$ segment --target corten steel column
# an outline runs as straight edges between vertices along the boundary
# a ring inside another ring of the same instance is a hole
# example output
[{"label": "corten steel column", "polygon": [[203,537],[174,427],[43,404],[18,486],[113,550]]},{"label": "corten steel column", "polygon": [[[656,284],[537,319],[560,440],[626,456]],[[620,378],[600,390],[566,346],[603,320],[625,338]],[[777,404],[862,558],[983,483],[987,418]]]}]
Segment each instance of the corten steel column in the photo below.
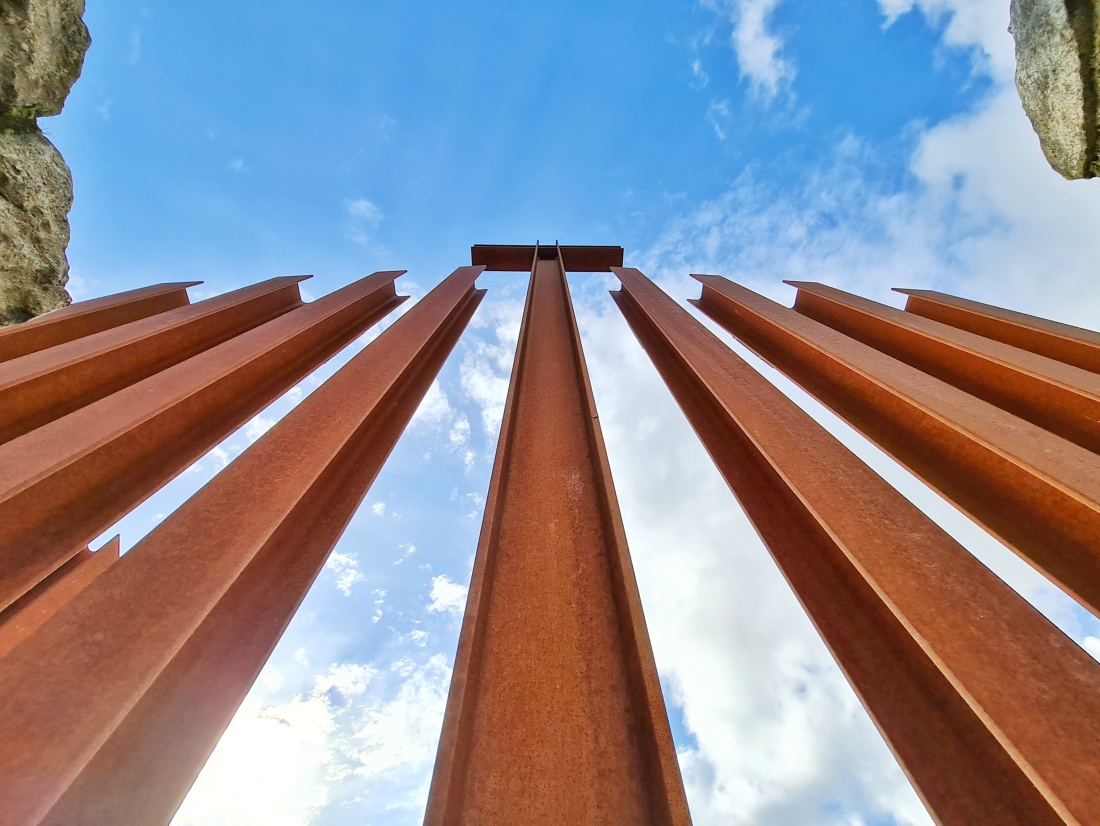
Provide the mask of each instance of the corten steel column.
[{"label": "corten steel column", "polygon": [[624,289],[612,295],[833,654],[937,822],[946,826],[1066,826],[1100,822],[1100,665],[639,272],[616,269]]},{"label": "corten steel column", "polygon": [[124,325],[8,361],[0,364],[0,443],[6,442],[242,333],[302,305],[297,284],[309,276],[278,278]]},{"label": "corten steel column", "polygon": [[800,313],[1039,426],[1094,452],[1100,452],[1100,375],[917,315],[907,313],[818,283],[786,281],[799,290],[793,309]]},{"label": "corten steel column", "polygon": [[161,284],[76,303],[20,324],[0,330],[0,362],[5,361],[167,311],[188,305],[187,288],[203,283],[202,281]]},{"label": "corten steel column", "polygon": [[1100,372],[1100,333],[1038,317],[932,291],[922,290],[896,289],[908,297],[906,312],[933,319],[952,326],[1094,372]]},{"label": "corten steel column", "polygon": [[167,824],[225,728],[484,294],[472,287],[481,267],[464,267],[452,274],[44,625],[9,653],[0,666],[0,808],[7,826],[46,824]]},{"label": "corten steel column", "polygon": [[0,447],[0,548],[0,608],[10,603],[271,402],[405,300],[396,295],[393,283],[402,271],[377,272],[46,425]]},{"label": "corten steel column", "polygon": [[[566,282],[565,269],[556,249],[526,248],[536,253],[425,819],[427,826],[539,824],[689,824],[688,810]],[[485,248],[474,248],[475,259],[510,269],[516,263]],[[622,250],[617,253],[598,268],[621,262]]]},{"label": "corten steel column", "polygon": [[51,617],[64,605],[119,559],[120,549],[120,537],[116,536],[95,553],[88,548],[81,550],[44,580],[0,613],[0,659]]},{"label": "corten steel column", "polygon": [[703,283],[702,298],[691,302],[847,421],[1096,614],[1100,614],[1100,456],[719,276],[694,276]]}]

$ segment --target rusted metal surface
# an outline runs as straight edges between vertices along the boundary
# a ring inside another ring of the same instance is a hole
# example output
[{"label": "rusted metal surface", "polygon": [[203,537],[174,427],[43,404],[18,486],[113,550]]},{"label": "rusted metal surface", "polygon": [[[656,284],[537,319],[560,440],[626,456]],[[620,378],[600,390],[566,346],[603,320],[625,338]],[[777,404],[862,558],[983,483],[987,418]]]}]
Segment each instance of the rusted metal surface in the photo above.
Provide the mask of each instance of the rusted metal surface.
[{"label": "rusted metal surface", "polygon": [[690,822],[681,780],[561,261],[535,257],[533,269],[425,820],[427,826],[539,824],[686,824]]},{"label": "rusted metal surface", "polygon": [[895,309],[827,286],[810,282],[787,281],[798,289],[794,310],[1014,414],[1095,452],[1100,454],[1100,375],[938,322]]},{"label": "rusted metal surface", "polygon": [[702,297],[693,303],[749,347],[837,413],[1095,613],[1100,615],[1100,457],[1070,442],[719,276],[694,276],[703,283]]},{"label": "rusted metal surface", "polygon": [[474,265],[484,265],[488,271],[529,271],[537,249],[548,260],[556,260],[560,254],[567,272],[609,272],[611,267],[623,265],[624,248],[616,246],[545,246],[539,247],[531,245],[474,245],[471,251],[471,259]]},{"label": "rusted metal surface", "polygon": [[932,319],[989,338],[1094,372],[1100,372],[1100,333],[1034,316],[928,290],[896,289],[907,296],[906,312]]},{"label": "rusted metal surface", "polygon": [[377,272],[46,425],[0,447],[0,548],[0,608],[9,604],[142,501],[406,299],[396,295],[393,283],[402,271]]},{"label": "rusted metal surface", "polygon": [[79,551],[44,580],[0,613],[0,659],[8,652],[56,613],[60,608],[86,587],[119,558],[120,550],[120,537],[116,536],[95,553],[86,548]]},{"label": "rusted metal surface", "polygon": [[1100,665],[1089,656],[639,272],[619,268],[622,292],[612,293],[628,321],[935,819],[944,826],[1037,826],[1100,823]]},{"label": "rusted metal surface", "polygon": [[0,364],[0,443],[6,442],[294,309],[302,305],[297,286],[305,277],[281,277],[91,335]]},{"label": "rusted metal surface", "polygon": [[40,824],[167,823],[257,674],[484,293],[472,288],[480,267],[460,268],[324,384],[35,633],[9,653],[0,672],[0,808],[9,826]]},{"label": "rusted metal surface", "polygon": [[187,288],[204,282],[195,281],[161,284],[76,303],[33,319],[27,322],[0,330],[0,362],[6,361],[147,317],[188,305]]}]

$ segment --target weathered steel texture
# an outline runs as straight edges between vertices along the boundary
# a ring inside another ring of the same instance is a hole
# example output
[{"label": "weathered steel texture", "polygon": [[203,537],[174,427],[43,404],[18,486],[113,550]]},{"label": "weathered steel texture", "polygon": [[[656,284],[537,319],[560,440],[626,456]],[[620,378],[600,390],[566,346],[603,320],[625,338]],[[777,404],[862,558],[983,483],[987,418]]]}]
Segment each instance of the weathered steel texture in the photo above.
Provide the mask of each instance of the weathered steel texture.
[{"label": "weathered steel texture", "polygon": [[460,268],[334,375],[90,586],[10,653],[0,671],[0,806],[7,826],[39,824],[167,823],[233,714],[482,297],[472,286],[481,268]]},{"label": "weathered steel texture", "polygon": [[896,289],[908,296],[906,312],[922,316],[1093,372],[1100,372],[1100,333],[1034,316],[928,290]]},{"label": "weathered steel texture", "polygon": [[693,303],[753,350],[837,413],[1095,613],[1100,614],[1100,459],[1097,455],[819,323],[718,276],[694,276],[703,283],[702,297]]},{"label": "weathered steel texture", "polygon": [[33,319],[27,322],[0,330],[0,362],[6,361],[154,315],[188,305],[187,288],[203,283],[202,281],[160,284],[76,303]]},{"label": "weathered steel texture", "polygon": [[535,259],[425,819],[427,826],[534,824],[686,824],[690,822],[680,775],[561,260]]},{"label": "weathered steel texture", "polygon": [[626,318],[937,822],[944,826],[1082,824],[1100,822],[1100,665],[660,290],[635,269],[619,269],[623,290],[613,294]]},{"label": "weathered steel texture", "polygon": [[116,536],[95,553],[86,547],[74,555],[44,580],[0,613],[0,659],[51,617],[64,605],[120,558],[120,537]]},{"label": "weathered steel texture", "polygon": [[0,447],[0,548],[0,608],[6,606],[167,482],[407,298],[397,296],[393,284],[401,271],[378,272],[76,411]]},{"label": "weathered steel texture", "polygon": [[471,259],[474,265],[484,265],[488,271],[530,271],[533,258],[537,253],[548,257],[544,260],[555,260],[560,254],[567,272],[609,272],[612,266],[623,266],[624,248],[616,246],[574,246],[476,245],[471,248]]},{"label": "weathered steel texture", "polygon": [[908,313],[817,283],[786,281],[799,289],[793,309],[857,340],[1092,451],[1100,454],[1100,375],[938,322]]},{"label": "weathered steel texture", "polygon": [[302,305],[297,284],[306,277],[281,277],[88,336],[0,364],[0,444],[13,439],[292,310]]}]

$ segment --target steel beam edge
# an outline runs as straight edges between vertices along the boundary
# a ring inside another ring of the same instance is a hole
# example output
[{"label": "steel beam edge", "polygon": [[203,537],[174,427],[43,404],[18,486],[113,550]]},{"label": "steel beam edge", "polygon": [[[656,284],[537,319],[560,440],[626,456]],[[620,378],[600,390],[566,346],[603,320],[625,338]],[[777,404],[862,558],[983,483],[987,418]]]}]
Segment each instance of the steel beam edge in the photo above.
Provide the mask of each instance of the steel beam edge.
[{"label": "steel beam edge", "polygon": [[42,625],[62,607],[119,559],[120,551],[120,536],[116,536],[95,553],[88,548],[82,549],[58,568],[49,576],[0,613],[0,659]]},{"label": "steel beam edge", "polygon": [[703,285],[702,298],[690,302],[845,420],[1095,614],[1100,616],[1100,456],[862,343],[719,276],[696,275]]},{"label": "steel beam edge", "polygon": [[918,316],[821,284],[812,282],[784,281],[798,290],[794,310],[926,373],[1096,453],[1100,453],[1100,375],[927,318]]},{"label": "steel beam edge", "polygon": [[264,323],[302,305],[297,284],[310,276],[291,276],[272,279],[190,305],[116,327],[8,361],[0,364],[0,443],[4,443]]},{"label": "steel beam edge", "polygon": [[1094,372],[1100,373],[1100,333],[1039,317],[933,291],[896,288],[894,290],[907,296],[906,312],[918,315]]},{"label": "steel beam edge", "polygon": [[938,824],[942,826],[1084,824],[1100,818],[1100,665],[637,270],[618,269],[622,290],[611,295],[725,478],[822,637]]},{"label": "steel beam edge", "polygon": [[0,677],[0,805],[10,826],[35,824],[168,823],[421,400],[483,295],[472,286],[482,268],[464,267],[452,274],[191,498],[93,584],[7,656]]},{"label": "steel beam edge", "polygon": [[[607,565],[619,649],[627,675],[625,690],[634,710],[634,747],[641,753],[646,792],[630,804],[642,807],[653,823],[688,825],[690,817],[619,510],[568,287],[563,249],[530,247],[531,275],[484,515],[424,822],[428,826],[465,823],[560,822],[579,802],[591,817],[600,816],[594,807],[610,805],[597,788],[585,788],[583,777],[571,776],[563,789],[561,775],[528,778],[542,790],[519,803],[496,786],[478,791],[504,803],[490,812],[477,808],[478,802],[467,797],[470,774],[498,776],[506,764],[512,781],[532,772],[530,757],[494,752],[495,766],[471,766],[474,718],[482,704],[507,702],[507,697],[485,698],[484,675],[490,608],[500,567],[499,559],[508,497],[511,492],[512,521],[527,519],[532,495],[536,506],[556,479],[545,476],[568,469],[541,466],[535,479],[512,480],[513,457],[519,441],[521,387],[542,386],[553,374],[533,372],[531,351],[538,278],[555,278],[537,268],[556,262],[567,329],[561,341],[550,335],[558,331],[544,321],[540,343],[547,347],[566,346],[582,411],[580,420],[594,484],[590,492],[581,473],[575,495],[593,497],[601,525],[597,534],[605,544],[598,550]],[[558,693],[571,691],[567,676],[555,673],[511,675],[510,683],[549,682]],[[527,414],[556,416],[550,404],[530,409]],[[521,627],[517,633],[534,638],[546,633],[545,629]],[[510,614],[497,623],[522,623],[525,617]],[[614,777],[624,766],[603,767],[604,777]],[[585,508],[575,506],[573,519],[583,521]],[[598,763],[609,755],[593,753],[588,759]],[[559,445],[570,440],[558,429]],[[615,793],[630,795],[629,788],[616,788]],[[607,732],[608,741],[624,732]],[[599,673],[608,667],[591,665]],[[563,727],[574,721],[557,720]]]},{"label": "steel beam edge", "polygon": [[184,306],[189,303],[187,288],[204,283],[198,281],[159,284],[76,303],[40,316],[23,323],[0,329],[0,362],[6,361],[134,321]]},{"label": "steel beam edge", "polygon": [[37,429],[0,447],[0,547],[7,549],[0,561],[0,608],[11,603],[93,539],[333,355],[407,299],[396,295],[393,282],[403,271],[377,272]]}]

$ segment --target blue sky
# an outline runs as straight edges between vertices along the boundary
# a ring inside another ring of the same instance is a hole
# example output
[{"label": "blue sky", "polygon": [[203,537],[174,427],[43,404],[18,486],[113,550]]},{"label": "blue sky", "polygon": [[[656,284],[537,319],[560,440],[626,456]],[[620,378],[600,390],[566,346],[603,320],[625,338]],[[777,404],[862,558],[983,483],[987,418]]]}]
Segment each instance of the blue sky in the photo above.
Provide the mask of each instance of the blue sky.
[{"label": "blue sky", "polygon": [[[70,257],[74,298],[88,298],[159,281],[202,279],[193,300],[277,275],[314,273],[303,292],[313,299],[376,269],[408,269],[398,286],[417,298],[468,257],[471,243],[614,243],[679,300],[699,295],[687,273],[717,271],[790,304],[783,278],[821,280],[899,306],[891,286],[930,286],[1088,326],[1100,310],[1093,269],[1100,256],[1100,197],[1093,182],[1064,182],[1047,167],[1013,90],[1006,0],[693,0],[531,3],[170,3],[88,0],[92,49],[63,114],[42,123],[71,165],[75,181]],[[523,276],[491,273],[480,280],[491,291],[175,821],[180,826],[414,824],[421,819],[523,300]],[[695,821],[699,824],[928,824],[927,815],[609,299],[607,276],[570,276],[583,338]],[[961,515],[789,384],[761,365],[759,369],[1078,641],[1100,654],[1099,625]],[[131,546],[377,333],[375,329],[122,521],[123,546]]]}]

